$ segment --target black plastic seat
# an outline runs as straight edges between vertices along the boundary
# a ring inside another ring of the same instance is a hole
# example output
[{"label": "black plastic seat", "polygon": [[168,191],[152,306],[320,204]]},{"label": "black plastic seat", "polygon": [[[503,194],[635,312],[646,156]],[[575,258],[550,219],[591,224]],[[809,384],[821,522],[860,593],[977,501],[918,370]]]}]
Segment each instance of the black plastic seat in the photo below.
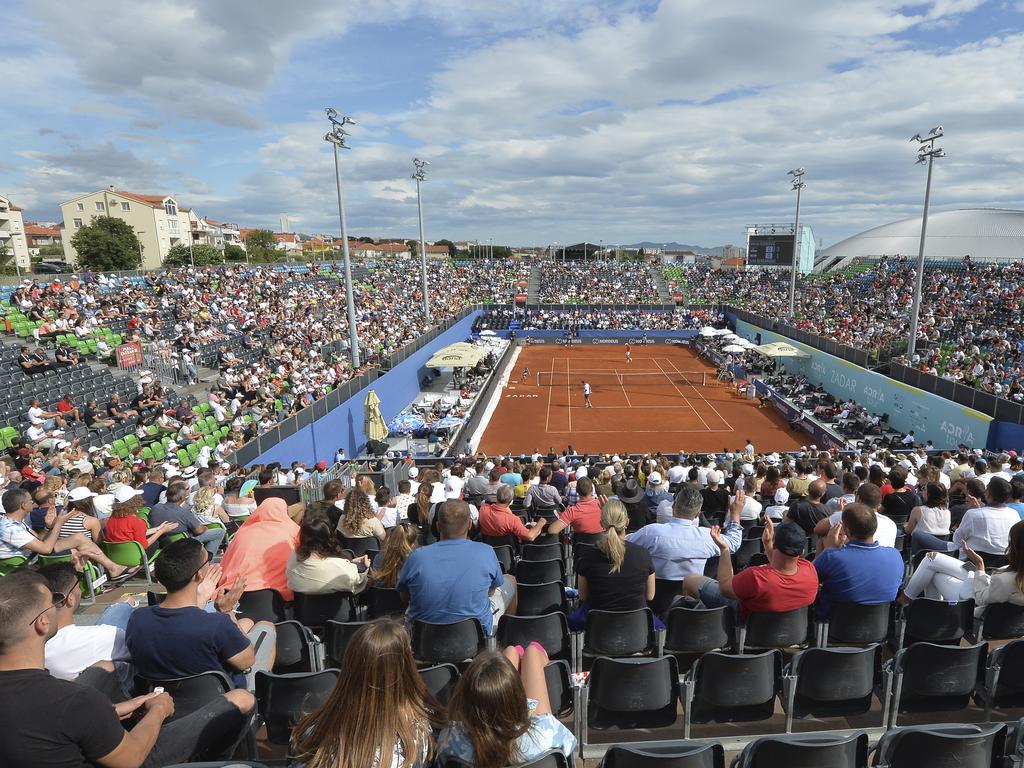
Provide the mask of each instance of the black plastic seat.
[{"label": "black plastic seat", "polygon": [[893,603],[871,604],[847,603],[833,603],[827,620],[819,621],[819,646],[824,647],[831,645],[867,645],[884,642],[888,637],[892,621]]},{"label": "black plastic seat", "polygon": [[372,552],[375,553],[380,551],[381,547],[379,540],[373,536],[349,538],[351,537],[340,536],[343,547],[350,550],[354,553],[355,557],[359,557]]},{"label": "black plastic seat", "polygon": [[782,703],[786,714],[786,732],[791,734],[793,718],[814,717],[842,717],[864,714],[870,710],[874,693],[882,687],[881,647],[875,644],[865,648],[836,647],[832,648],[813,648],[797,652],[783,673]]},{"label": "black plastic seat", "polygon": [[459,678],[459,670],[454,664],[440,664],[419,669],[419,673],[427,688],[435,697],[442,706],[447,706]]},{"label": "black plastic seat", "polygon": [[880,739],[874,751],[874,760],[872,764],[878,768],[998,768],[1003,765],[1002,758],[1006,736],[1006,723],[980,725],[952,723],[913,726],[890,729]]},{"label": "black plastic seat", "polygon": [[328,665],[335,668],[341,668],[346,648],[353,634],[368,622],[346,622],[328,621],[325,627],[325,647],[324,654]]},{"label": "black plastic seat", "polygon": [[525,648],[532,641],[538,642],[546,651],[550,659],[561,659],[571,663],[574,661],[572,651],[572,639],[565,614],[558,612],[537,616],[503,615],[499,620],[495,635],[498,648],[520,645]]},{"label": "black plastic seat", "polygon": [[738,571],[749,566],[751,557],[763,553],[763,545],[760,536],[753,538],[743,538],[736,552],[732,552],[732,558],[734,570]]},{"label": "black plastic seat", "polygon": [[549,699],[553,712],[559,719],[573,715],[575,703],[575,689],[573,683],[570,663],[565,660],[550,660],[544,668],[545,678]]},{"label": "black plastic seat", "polygon": [[275,623],[276,635],[275,658],[273,672],[279,674],[316,671],[315,666],[315,639],[309,630],[296,620]]},{"label": "black plastic seat", "polygon": [[561,545],[556,543],[548,544],[526,543],[522,545],[521,554],[521,559],[531,561],[543,561],[562,558],[562,549]]},{"label": "black plastic seat", "polygon": [[986,707],[986,721],[991,721],[993,708],[1017,708],[1024,707],[1024,640],[1017,640],[989,651],[983,686],[978,687],[975,693],[975,700]]},{"label": "black plastic seat", "polygon": [[975,604],[973,599],[955,602],[949,602],[924,598],[917,598],[901,608],[898,635],[898,647],[907,647],[918,642],[924,642],[951,645],[957,645],[973,628]]},{"label": "black plastic seat", "polygon": [[614,611],[590,610],[587,615],[581,651],[581,656],[587,658],[602,656],[618,657],[639,656],[649,656],[657,654],[657,639],[654,627],[653,614],[649,607],[630,611]]},{"label": "black plastic seat", "polygon": [[515,551],[513,547],[507,545],[493,546],[495,554],[502,569],[503,573],[511,573],[514,567],[515,561]]},{"label": "black plastic seat", "polygon": [[890,727],[896,727],[899,712],[945,712],[961,710],[967,706],[978,682],[984,678],[988,647],[982,643],[970,646],[953,646],[920,642],[902,650],[884,666],[891,679],[892,701],[890,708]]},{"label": "black plastic seat", "polygon": [[978,638],[986,640],[1010,640],[1024,637],[1024,606],[1010,603],[993,603],[984,607],[981,617],[975,618],[975,625],[970,639]]},{"label": "black plastic seat", "polygon": [[734,613],[731,608],[723,606],[711,609],[678,607],[670,609],[666,618],[666,632],[663,652],[675,655],[680,662],[681,667],[688,668],[695,659],[707,652],[726,649],[731,645],[733,634]]},{"label": "black plastic seat", "polygon": [[771,650],[756,654],[728,654],[711,651],[695,661],[683,681],[684,711],[684,738],[689,739],[691,723],[759,721],[771,718],[774,712],[774,701],[779,692],[782,668],[782,655],[780,650]]},{"label": "black plastic seat", "polygon": [[474,618],[469,618],[458,622],[447,624],[437,624],[419,621],[413,621],[411,630],[413,652],[417,661],[432,664],[450,663],[459,664],[470,660],[486,647],[486,641],[480,621]]},{"label": "black plastic seat", "polygon": [[785,648],[804,645],[807,640],[809,610],[808,607],[782,612],[763,612],[751,611],[744,621],[737,626],[736,646],[739,653],[744,653],[746,649]]},{"label": "black plastic seat", "polygon": [[371,587],[365,591],[368,620],[388,616],[399,616],[404,614],[407,608],[407,604],[401,597],[397,590],[380,587]]},{"label": "black plastic seat", "polygon": [[163,680],[141,678],[136,676],[135,681],[137,690],[149,692],[159,685],[174,699],[174,712],[168,723],[197,711],[210,702],[223,695],[235,687],[223,672],[209,671],[190,676]]},{"label": "black plastic seat", "polygon": [[238,612],[242,617],[251,619],[256,622],[265,621],[272,623],[278,623],[289,619],[285,601],[280,593],[272,589],[261,589],[242,593],[238,606]]},{"label": "black plastic seat", "polygon": [[522,559],[514,566],[514,574],[518,584],[543,584],[555,581],[565,583],[565,571],[564,564],[561,559],[539,560],[530,560]]},{"label": "black plastic seat", "polygon": [[588,729],[603,730],[612,728],[629,729],[666,727],[676,723],[679,694],[678,664],[673,656],[659,658],[621,659],[602,657],[595,659],[589,678],[582,689],[581,712],[582,721],[580,731],[582,745],[588,744]]},{"label": "black plastic seat", "polygon": [[267,737],[271,743],[285,745],[289,743],[294,725],[303,717],[320,707],[329,697],[334,690],[339,673],[337,669],[328,669],[317,672],[295,673],[278,675],[261,671],[255,674],[255,692],[260,713],[266,727]]},{"label": "black plastic seat", "polygon": [[657,616],[663,617],[669,612],[675,599],[682,595],[682,588],[683,582],[656,578],[655,583],[655,597],[649,602],[649,606]]},{"label": "black plastic seat", "polygon": [[748,744],[732,763],[730,768],[777,768],[782,765],[788,768],[861,768],[867,764],[868,752],[868,735],[861,732],[845,736],[812,733],[771,736],[759,738]]},{"label": "black plastic seat", "polygon": [[[530,762],[518,764],[512,768],[569,768],[569,762],[561,752],[557,750],[549,750],[536,758]],[[474,764],[463,760],[459,758],[450,758],[444,762],[443,768],[474,768]]]},{"label": "black plastic seat", "polygon": [[315,630],[324,627],[328,621],[337,621],[342,622],[353,621],[356,617],[353,593],[345,592],[331,592],[319,594],[307,594],[295,592],[294,610],[295,618],[304,625]]},{"label": "black plastic seat", "polygon": [[564,586],[559,580],[542,584],[517,584],[517,616],[535,616],[558,612],[568,613],[568,606],[564,590]]},{"label": "black plastic seat", "polygon": [[723,746],[717,743],[683,742],[662,742],[657,743],[633,745],[623,744],[610,747],[597,768],[725,768],[725,756]]}]

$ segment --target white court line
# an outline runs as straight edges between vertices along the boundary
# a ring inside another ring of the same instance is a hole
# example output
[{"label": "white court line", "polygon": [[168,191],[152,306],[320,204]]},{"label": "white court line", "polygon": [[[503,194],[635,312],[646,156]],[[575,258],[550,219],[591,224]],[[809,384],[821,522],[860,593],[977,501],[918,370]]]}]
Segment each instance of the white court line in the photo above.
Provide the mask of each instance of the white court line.
[{"label": "white court line", "polygon": [[567,403],[568,411],[568,432],[572,433],[571,408],[571,402],[572,398],[570,386],[570,381],[571,377],[570,370],[570,362],[568,358],[566,358],[567,372],[567,385],[568,405]]},{"label": "white court line", "polygon": [[617,369],[613,369],[618,377],[621,388],[627,403],[627,407],[631,407],[631,403],[629,399],[628,395],[624,386],[624,379],[619,373]]},{"label": "white court line", "polygon": [[[549,385],[548,390],[546,417],[546,424],[545,431],[549,432],[550,413],[551,403],[551,395],[553,387]],[[550,374],[553,380],[554,357],[551,358]]]},{"label": "white court line", "polygon": [[[725,425],[729,427],[730,431],[734,431],[730,424],[702,393],[702,388],[698,387],[695,385],[690,385],[695,389],[697,393],[709,408],[716,413],[718,417]],[[682,373],[672,360],[667,358],[663,358],[675,369],[676,373]]]},{"label": "white court line", "polygon": [[664,369],[658,361],[654,359],[655,363],[686,404],[692,408],[697,416],[705,426],[706,431],[712,431],[708,423],[704,420],[699,411],[695,408],[693,406]]},{"label": "white court line", "polygon": [[[734,430],[716,429],[700,429],[690,430],[668,429],[641,430],[629,429],[628,434],[641,433],[649,433],[653,434],[664,433],[685,433],[689,434],[728,433]],[[614,433],[618,434],[624,431],[620,428],[613,428],[615,427],[603,430],[573,430],[571,434],[605,434]],[[560,433],[556,431],[548,434],[569,434],[571,433]]]}]

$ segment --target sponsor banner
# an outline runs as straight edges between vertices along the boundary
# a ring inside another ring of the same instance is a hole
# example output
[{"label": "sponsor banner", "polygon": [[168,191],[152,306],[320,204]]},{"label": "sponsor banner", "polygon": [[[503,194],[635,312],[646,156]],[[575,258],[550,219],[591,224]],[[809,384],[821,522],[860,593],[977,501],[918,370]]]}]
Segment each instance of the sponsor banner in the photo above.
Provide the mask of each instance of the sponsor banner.
[{"label": "sponsor banner", "polygon": [[118,367],[122,369],[136,368],[142,365],[142,351],[140,342],[135,342],[118,345],[115,350]]},{"label": "sponsor banner", "polygon": [[580,338],[576,337],[572,338],[563,337],[556,340],[556,344],[563,346],[570,346],[581,345],[584,341]]},{"label": "sponsor banner", "polygon": [[913,430],[918,444],[930,440],[937,449],[951,449],[961,444],[982,447],[987,444],[991,418],[983,413],[859,366],[810,346],[738,319],[736,326],[737,333],[749,339],[760,333],[762,343],[781,341],[792,344],[810,356],[806,359],[788,358],[781,360],[787,372],[801,374],[840,400],[853,399],[875,414],[888,414],[890,427],[903,433]]}]

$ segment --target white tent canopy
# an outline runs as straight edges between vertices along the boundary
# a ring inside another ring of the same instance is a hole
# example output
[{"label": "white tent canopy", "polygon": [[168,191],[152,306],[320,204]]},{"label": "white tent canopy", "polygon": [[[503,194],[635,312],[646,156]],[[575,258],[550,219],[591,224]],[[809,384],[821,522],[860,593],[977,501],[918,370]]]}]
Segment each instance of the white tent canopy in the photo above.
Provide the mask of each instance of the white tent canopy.
[{"label": "white tent canopy", "polygon": [[808,358],[811,356],[790,344],[782,342],[774,342],[767,344],[763,344],[754,348],[757,351],[763,355],[774,358]]}]

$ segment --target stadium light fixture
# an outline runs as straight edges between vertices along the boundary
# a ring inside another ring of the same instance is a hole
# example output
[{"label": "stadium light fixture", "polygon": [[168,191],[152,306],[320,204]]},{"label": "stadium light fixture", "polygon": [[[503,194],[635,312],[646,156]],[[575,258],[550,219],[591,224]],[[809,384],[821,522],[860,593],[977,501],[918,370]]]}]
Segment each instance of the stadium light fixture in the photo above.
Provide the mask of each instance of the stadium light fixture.
[{"label": "stadium light fixture", "polygon": [[426,251],[424,235],[424,224],[421,197],[421,184],[426,178],[425,166],[430,165],[429,161],[423,160],[417,157],[412,160],[415,170],[412,177],[416,182],[419,225],[419,243],[420,253],[423,309],[425,320],[429,323],[431,319],[428,285]]},{"label": "stadium light fixture", "polygon": [[944,157],[945,153],[943,149],[935,146],[935,142],[944,135],[942,126],[938,125],[930,130],[927,136],[922,137],[919,133],[910,138],[910,142],[918,142],[917,164],[927,164],[926,190],[922,216],[922,221],[913,297],[909,327],[909,335],[907,351],[908,363],[916,352],[916,348],[923,283],[924,258],[933,164],[934,159]]},{"label": "stadium light fixture", "polygon": [[794,244],[792,258],[789,294],[788,315],[791,320],[795,317],[795,295],[800,252],[800,236],[799,221],[801,197],[801,193],[804,186],[803,177],[805,172],[803,167],[788,171],[788,175],[792,177],[792,190],[796,190],[796,208],[794,226]]},{"label": "stadium light fixture", "polygon": [[339,114],[334,108],[329,107],[324,110],[331,125],[330,131],[325,135],[324,140],[333,146],[339,218],[341,232],[346,290],[347,317],[349,329],[350,359],[353,372],[360,366],[358,338],[356,323],[350,259],[339,162],[339,149],[349,149],[344,138],[351,134],[343,128],[347,125],[356,125],[351,117]]}]

